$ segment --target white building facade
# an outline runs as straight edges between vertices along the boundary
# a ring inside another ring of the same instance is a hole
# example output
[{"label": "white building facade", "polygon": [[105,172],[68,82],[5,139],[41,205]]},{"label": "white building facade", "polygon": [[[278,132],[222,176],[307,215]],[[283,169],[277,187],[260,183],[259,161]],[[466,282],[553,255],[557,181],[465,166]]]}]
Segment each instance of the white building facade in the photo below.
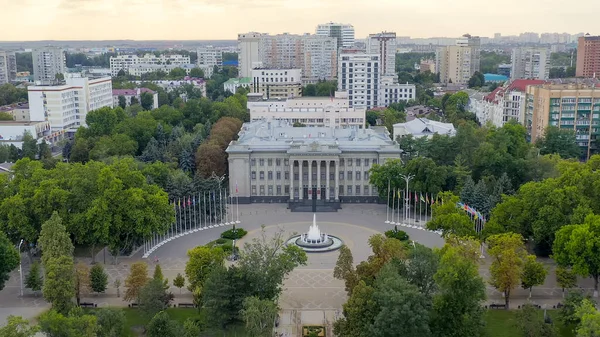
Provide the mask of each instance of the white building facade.
[{"label": "white building facade", "polygon": [[326,80],[331,81],[335,79],[337,74],[337,52],[338,48],[337,39],[329,37],[313,35],[307,35],[303,37],[303,84],[315,83],[320,80]]},{"label": "white building facade", "polygon": [[258,121],[265,120],[284,125],[293,125],[297,123],[303,124],[307,127],[314,127],[349,128],[362,129],[365,127],[366,109],[358,107],[354,108],[350,107],[347,92],[336,92],[334,97],[312,97],[292,98],[284,100],[268,100],[248,101],[247,106],[250,116],[250,121]]},{"label": "white building facade", "polygon": [[192,69],[196,68],[196,65],[192,64],[175,65],[171,64],[137,64],[129,66],[127,71],[129,75],[136,76],[141,76],[145,74],[160,71],[164,72],[168,74],[172,70],[178,68],[183,69],[188,76]]},{"label": "white building facade", "polygon": [[0,85],[12,82],[16,80],[17,75],[17,71],[16,54],[13,52],[4,51],[0,51]]},{"label": "white building facade", "polygon": [[221,68],[223,64],[223,54],[221,50],[219,50],[212,46],[205,46],[197,49],[197,65],[200,66],[215,67]]},{"label": "white building facade", "polygon": [[397,103],[403,101],[414,100],[416,97],[416,86],[413,84],[404,84],[398,83],[396,74],[389,76],[382,76],[380,82],[379,88],[378,89],[379,93],[379,97],[378,102],[380,106],[388,106],[393,103]]},{"label": "white building facade", "polygon": [[316,35],[331,37],[336,38],[338,48],[350,48],[354,45],[355,39],[355,31],[353,26],[349,24],[335,23],[332,22],[324,24],[319,24],[316,28]]},{"label": "white building facade", "polygon": [[435,134],[451,136],[455,136],[456,132],[453,123],[444,123],[430,120],[426,118],[416,118],[411,121],[404,123],[398,123],[393,125],[393,136],[396,141],[400,137],[411,135],[416,138],[424,138],[422,137],[431,138]]},{"label": "white building facade", "polygon": [[124,70],[126,73],[130,73],[129,68],[136,65],[156,65],[173,66],[173,68],[180,67],[187,65],[190,65],[190,58],[191,57],[177,54],[168,55],[164,54],[159,56],[152,54],[145,54],[144,56],[140,57],[136,55],[119,55],[115,57],[110,57],[110,68],[113,77],[117,76],[120,70]]},{"label": "white building facade", "polygon": [[252,77],[252,69],[255,67],[260,66],[259,50],[259,46],[261,42],[261,37],[263,34],[255,32],[250,32],[248,33],[238,34],[238,77]]},{"label": "white building facade", "polygon": [[511,80],[522,79],[527,79],[548,80],[549,78],[550,64],[550,48],[544,48],[522,47],[518,47],[512,50],[512,57]]},{"label": "white building facade", "polygon": [[338,68],[338,90],[348,92],[350,107],[359,107],[369,109],[379,106],[379,102],[380,64],[379,66],[380,58],[379,54],[345,53],[341,53]]},{"label": "white building facade", "polygon": [[66,76],[66,85],[42,86],[28,86],[28,92],[30,115],[31,119],[37,121],[47,121],[51,124],[52,132],[73,132],[79,127],[85,125],[85,119],[88,112],[94,110],[104,107],[112,107],[113,103],[111,78],[106,78],[91,79],[74,75]]},{"label": "white building facade", "polygon": [[235,94],[238,88],[240,87],[247,88],[249,91],[252,83],[252,79],[249,77],[246,78],[231,78],[224,83],[223,86],[224,91],[228,91],[234,94]]},{"label": "white building facade", "polygon": [[32,56],[34,76],[34,81],[39,82],[42,84],[47,84],[56,83],[56,74],[64,74],[67,72],[66,63],[66,58],[64,50],[60,48],[48,47],[46,48],[37,49],[32,52]]},{"label": "white building facade", "polygon": [[369,183],[369,169],[376,164],[381,164],[390,159],[399,159],[401,151],[397,143],[391,140],[386,131],[378,132],[372,129],[342,129],[318,127],[310,128],[284,126],[264,121],[244,123],[237,140],[231,142],[226,151],[228,154],[230,190],[237,191],[240,203],[277,202],[303,203],[314,199],[319,204],[346,202],[377,202],[379,198],[377,189]]},{"label": "white building facade", "polygon": [[383,33],[371,34],[368,36],[366,46],[367,46],[366,51],[369,54],[378,54],[380,61],[380,76],[389,75],[396,75],[395,68],[395,58],[397,46],[396,41],[396,33],[390,32],[381,32]]},{"label": "white building facade", "polygon": [[252,76],[251,93],[261,93],[265,99],[284,99],[302,96],[302,73],[301,69],[259,69],[252,69]]}]

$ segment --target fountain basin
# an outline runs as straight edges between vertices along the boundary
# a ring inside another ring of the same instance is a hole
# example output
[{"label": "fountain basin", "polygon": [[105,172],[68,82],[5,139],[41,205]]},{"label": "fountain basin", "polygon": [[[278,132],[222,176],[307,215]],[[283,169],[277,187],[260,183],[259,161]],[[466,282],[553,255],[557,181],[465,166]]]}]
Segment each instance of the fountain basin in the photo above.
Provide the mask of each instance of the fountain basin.
[{"label": "fountain basin", "polygon": [[343,245],[343,241],[337,237],[332,235],[328,235],[328,240],[323,242],[316,243],[312,243],[304,242],[301,235],[295,235],[290,238],[286,241],[286,245],[295,245],[301,248],[306,252],[327,252],[334,251],[338,249]]}]

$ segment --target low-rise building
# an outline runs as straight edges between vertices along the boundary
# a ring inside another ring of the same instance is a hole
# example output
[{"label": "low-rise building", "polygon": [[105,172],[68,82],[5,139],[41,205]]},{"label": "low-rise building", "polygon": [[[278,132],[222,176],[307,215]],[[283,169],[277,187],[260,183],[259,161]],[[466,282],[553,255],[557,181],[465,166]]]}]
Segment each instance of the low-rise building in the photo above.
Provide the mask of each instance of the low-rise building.
[{"label": "low-rise building", "polygon": [[268,99],[283,99],[303,96],[302,95],[302,73],[301,69],[270,69],[258,68],[252,70],[252,77],[251,92],[263,94],[264,97]]},{"label": "low-rise building", "polygon": [[422,73],[428,71],[434,74],[436,73],[436,64],[435,60],[427,59],[429,60],[421,60],[420,64],[419,65],[419,71]]},{"label": "low-rise building", "polygon": [[52,134],[50,124],[48,121],[0,121],[0,144],[7,145],[13,145],[18,148],[22,148],[24,133],[28,132],[36,139],[40,142],[44,139],[50,141]]},{"label": "low-rise building", "polygon": [[311,97],[291,98],[284,100],[275,99],[254,101],[249,98],[247,105],[251,121],[258,121],[262,120],[282,122],[286,125],[300,124],[309,127],[359,128],[360,129],[365,128],[366,108],[362,107],[350,108],[347,93],[343,92],[336,92],[334,97]]},{"label": "low-rise building", "polygon": [[168,55],[164,54],[159,56],[152,54],[145,54],[144,56],[130,55],[119,55],[114,57],[110,57],[110,68],[113,77],[117,76],[120,70],[124,70],[126,74],[130,72],[128,70],[131,66],[138,65],[171,65],[176,67],[180,67],[191,64],[190,57],[176,54]]},{"label": "low-rise building", "polygon": [[131,105],[132,98],[134,98],[141,103],[141,99],[142,93],[146,93],[151,94],[153,98],[153,102],[152,109],[156,109],[159,107],[158,100],[158,93],[154,91],[147,88],[138,88],[134,89],[112,89],[113,101],[113,107],[119,106],[119,97],[124,96],[126,107]]},{"label": "low-rise building", "polygon": [[379,99],[378,100],[379,106],[388,106],[393,103],[397,103],[403,101],[414,100],[416,97],[416,86],[413,84],[404,84],[398,83],[396,75],[391,76],[381,76],[380,83],[378,91],[379,95]]},{"label": "low-rise building", "polygon": [[453,136],[457,133],[452,123],[444,123],[430,120],[426,118],[417,118],[405,123],[398,123],[393,125],[393,136],[396,141],[400,137],[411,135],[416,138],[420,138],[424,137],[431,138],[435,134]]},{"label": "low-rise building", "polygon": [[189,64],[180,64],[176,65],[172,64],[136,64],[128,67],[128,73],[133,76],[141,76],[148,73],[160,71],[167,73],[174,69],[179,68],[185,70],[186,74],[189,75],[192,68],[197,68],[197,65]]},{"label": "low-rise building", "polygon": [[379,201],[378,192],[369,182],[369,169],[376,164],[384,164],[387,160],[400,158],[401,151],[397,143],[391,140],[385,128],[371,129],[343,129],[324,127],[293,127],[281,122],[255,121],[243,125],[238,138],[230,143],[226,151],[228,154],[230,190],[237,192],[240,203],[279,202],[290,202],[290,204],[311,204],[314,198],[318,206],[346,202],[375,202]]},{"label": "low-rise building", "polygon": [[224,91],[228,91],[232,93],[236,93],[237,89],[237,88],[241,87],[245,88],[249,90],[251,86],[253,80],[249,77],[244,77],[242,78],[231,78],[224,83],[223,85]]},{"label": "low-rise building", "polygon": [[[154,80],[148,82],[155,84],[166,90],[168,93],[184,85],[191,85],[196,88],[200,91],[203,97],[207,97],[206,85],[206,81],[201,78],[195,78],[186,76],[183,80]],[[147,82],[149,81],[134,81],[137,85],[141,85],[143,82]]]},{"label": "low-rise building", "polygon": [[30,121],[29,104],[27,103],[18,103],[10,105],[0,107],[0,112],[4,112],[10,114],[13,118],[13,120],[18,121]]}]

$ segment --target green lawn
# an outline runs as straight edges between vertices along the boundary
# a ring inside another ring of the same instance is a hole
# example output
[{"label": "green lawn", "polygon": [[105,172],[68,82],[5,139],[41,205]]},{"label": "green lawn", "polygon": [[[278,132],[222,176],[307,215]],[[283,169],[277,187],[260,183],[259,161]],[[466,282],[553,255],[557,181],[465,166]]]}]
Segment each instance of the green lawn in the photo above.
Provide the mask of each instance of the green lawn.
[{"label": "green lawn", "polygon": [[[516,318],[517,310],[512,310],[508,311],[504,310],[488,310],[486,313],[486,320],[487,324],[486,328],[489,337],[512,337],[519,336],[519,331],[516,325]],[[559,314],[558,310],[548,310],[547,312],[559,329],[559,337],[575,337],[571,326],[564,326],[561,322],[558,316]],[[538,315],[543,316],[543,310],[540,310]]]}]

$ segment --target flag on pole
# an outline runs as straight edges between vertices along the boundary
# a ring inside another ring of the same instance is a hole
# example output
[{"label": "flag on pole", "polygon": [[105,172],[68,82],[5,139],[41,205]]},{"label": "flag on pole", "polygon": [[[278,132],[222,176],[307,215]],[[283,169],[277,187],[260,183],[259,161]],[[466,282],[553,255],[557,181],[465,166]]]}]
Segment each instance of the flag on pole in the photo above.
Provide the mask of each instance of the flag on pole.
[{"label": "flag on pole", "polygon": [[429,204],[430,202],[429,198],[427,192],[425,197],[426,199],[426,203]]},{"label": "flag on pole", "polygon": [[235,186],[235,191],[237,195],[238,192],[238,183],[236,179]]},{"label": "flag on pole", "polygon": [[195,207],[196,203],[195,196],[193,196],[193,204]]},{"label": "flag on pole", "polygon": [[191,204],[191,199],[189,196],[188,199],[187,205],[190,206]]},{"label": "flag on pole", "polygon": [[401,191],[399,188],[397,195],[398,195],[398,199],[401,200]]},{"label": "flag on pole", "polygon": [[178,206],[181,207],[181,201],[182,200],[178,199]]},{"label": "flag on pole", "polygon": [[425,198],[424,200],[422,193],[420,191],[420,200],[421,202],[425,202]]}]

